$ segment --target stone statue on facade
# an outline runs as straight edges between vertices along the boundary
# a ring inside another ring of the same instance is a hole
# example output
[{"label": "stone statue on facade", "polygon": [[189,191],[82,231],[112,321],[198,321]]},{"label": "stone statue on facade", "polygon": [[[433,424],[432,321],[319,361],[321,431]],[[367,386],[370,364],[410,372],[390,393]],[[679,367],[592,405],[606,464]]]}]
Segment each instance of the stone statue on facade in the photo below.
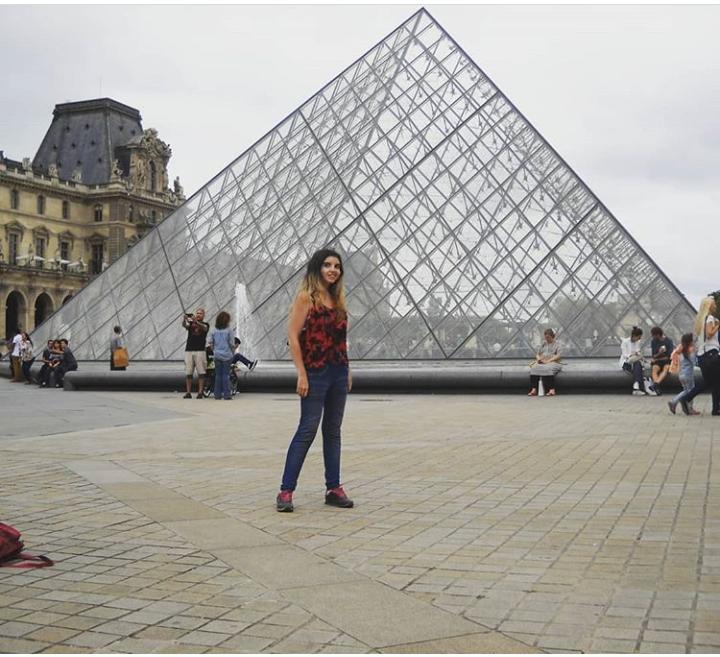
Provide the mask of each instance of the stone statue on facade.
[{"label": "stone statue on facade", "polygon": [[112,163],[111,180],[116,181],[121,179],[124,173],[117,159],[114,159]]},{"label": "stone statue on facade", "polygon": [[82,171],[80,167],[75,167],[72,171],[71,176],[71,180],[74,182],[82,182]]},{"label": "stone statue on facade", "polygon": [[144,189],[145,187],[146,175],[144,162],[138,160],[135,164],[135,186],[139,189]]},{"label": "stone statue on facade", "polygon": [[59,172],[58,167],[56,163],[50,163],[48,166],[48,173],[49,177],[54,178],[58,178],[59,176]]},{"label": "stone statue on facade", "polygon": [[174,192],[178,197],[180,197],[184,196],[184,191],[182,186],[180,182],[180,177],[178,176],[177,175],[173,182],[173,186]]}]

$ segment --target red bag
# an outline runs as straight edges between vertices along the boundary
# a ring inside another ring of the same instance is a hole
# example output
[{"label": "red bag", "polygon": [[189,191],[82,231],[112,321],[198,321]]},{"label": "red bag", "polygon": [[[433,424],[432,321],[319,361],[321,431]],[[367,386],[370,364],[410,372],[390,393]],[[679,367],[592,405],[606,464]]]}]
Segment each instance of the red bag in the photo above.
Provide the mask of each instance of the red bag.
[{"label": "red bag", "polygon": [[13,527],[0,522],[0,567],[33,568],[38,568],[54,565],[54,562],[46,556],[29,554],[23,551],[24,547],[20,532]]}]

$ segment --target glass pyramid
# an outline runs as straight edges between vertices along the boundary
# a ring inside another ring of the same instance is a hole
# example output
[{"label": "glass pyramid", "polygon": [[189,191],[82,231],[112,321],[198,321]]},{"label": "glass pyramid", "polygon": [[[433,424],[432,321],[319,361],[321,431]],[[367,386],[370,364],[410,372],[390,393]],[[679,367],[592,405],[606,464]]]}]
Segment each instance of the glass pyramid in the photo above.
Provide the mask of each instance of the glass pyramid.
[{"label": "glass pyramid", "polygon": [[182,359],[185,336],[180,313],[204,306],[211,321],[220,308],[231,311],[249,357],[287,360],[286,332],[287,312],[311,252],[328,244],[344,254],[350,321],[350,352],[353,359],[458,359],[530,357],[546,326],[555,327],[567,356],[615,356],[631,325],[659,325],[676,338],[692,324],[694,311],[685,298],[558,154],[426,10],[420,10],[271,130],[35,331],[36,341],[65,336],[80,359],[108,359],[112,325],[122,325],[133,360]]}]

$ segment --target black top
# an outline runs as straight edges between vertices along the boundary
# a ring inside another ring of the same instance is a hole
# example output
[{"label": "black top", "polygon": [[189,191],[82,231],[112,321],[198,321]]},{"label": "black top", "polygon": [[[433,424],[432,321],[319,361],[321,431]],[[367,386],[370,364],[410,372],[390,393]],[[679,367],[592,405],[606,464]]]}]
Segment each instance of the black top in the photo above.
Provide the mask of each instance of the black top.
[{"label": "black top", "polygon": [[[651,341],[651,352],[653,361],[659,364],[670,362],[672,352],[674,349],[674,344],[672,340],[666,336],[661,340],[654,338]],[[661,354],[660,350],[663,345],[665,347],[665,351]]]},{"label": "black top", "polygon": [[69,369],[77,367],[77,362],[75,358],[73,353],[69,347],[65,347],[62,353],[62,363],[66,369]]},{"label": "black top", "polygon": [[209,324],[192,319],[193,320],[186,320],[185,327],[188,332],[185,351],[205,351],[207,334],[209,330]]}]

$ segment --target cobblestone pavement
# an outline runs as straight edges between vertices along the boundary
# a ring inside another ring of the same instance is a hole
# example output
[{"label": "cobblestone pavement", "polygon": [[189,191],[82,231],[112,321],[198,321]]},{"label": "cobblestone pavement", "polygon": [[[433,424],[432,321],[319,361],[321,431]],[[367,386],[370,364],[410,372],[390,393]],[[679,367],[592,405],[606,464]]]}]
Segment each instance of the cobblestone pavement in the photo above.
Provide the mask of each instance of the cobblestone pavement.
[{"label": "cobblestone pavement", "polygon": [[[718,473],[719,418],[669,416],[663,399],[640,399],[629,396],[581,396],[531,399],[505,396],[350,396],[345,424],[343,466],[346,487],[358,506],[350,511],[324,507],[321,449],[313,447],[301,477],[294,514],[277,514],[273,506],[287,444],[297,422],[298,402],[292,395],[245,395],[228,403],[151,393],[71,393],[29,390],[0,381],[6,436],[0,443],[0,519],[21,528],[29,550],[56,558],[56,567],[32,571],[0,569],[0,651],[5,652],[654,652],[716,652],[720,650],[720,517]],[[109,426],[106,417],[89,429],[87,417],[66,423],[66,434],[33,433],[33,414],[22,415],[23,431],[13,425],[13,407],[41,402],[44,416],[85,399],[99,417],[106,405],[125,417]],[[707,413],[707,397],[697,406]]]}]

